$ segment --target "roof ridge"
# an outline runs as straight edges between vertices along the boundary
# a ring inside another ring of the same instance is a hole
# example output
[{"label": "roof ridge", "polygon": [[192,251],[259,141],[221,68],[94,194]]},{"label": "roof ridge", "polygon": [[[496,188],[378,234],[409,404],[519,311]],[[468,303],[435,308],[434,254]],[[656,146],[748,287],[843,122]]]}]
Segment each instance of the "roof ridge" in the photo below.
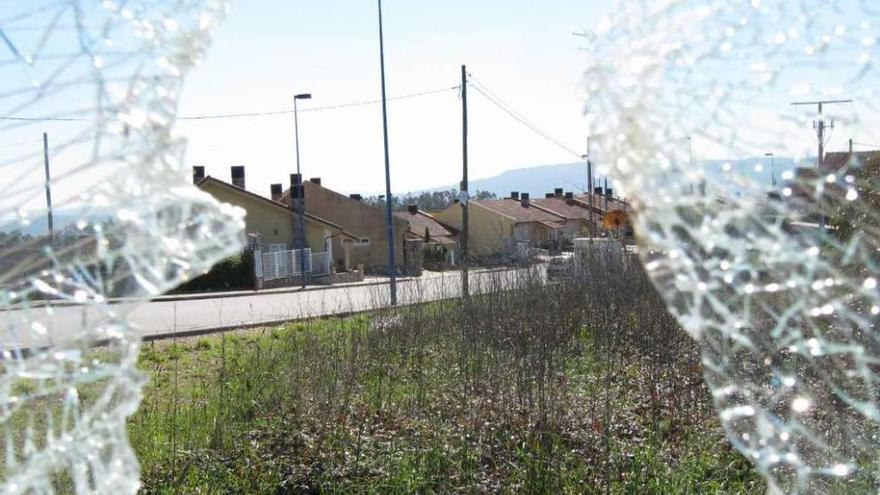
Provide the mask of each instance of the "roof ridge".
[{"label": "roof ridge", "polygon": [[[217,178],[210,175],[207,175],[196,184],[196,186],[201,186],[210,180],[223,186],[273,205],[273,206],[287,210],[291,209],[287,205],[239,187]],[[340,225],[308,212],[304,212],[304,216],[318,222],[338,229],[343,233],[353,238],[359,237],[346,230]]]},{"label": "roof ridge", "polygon": [[[538,208],[566,220],[570,218],[557,212],[556,212],[536,202],[532,205]],[[537,198],[535,201],[551,199],[555,199],[559,200],[559,198]]]}]

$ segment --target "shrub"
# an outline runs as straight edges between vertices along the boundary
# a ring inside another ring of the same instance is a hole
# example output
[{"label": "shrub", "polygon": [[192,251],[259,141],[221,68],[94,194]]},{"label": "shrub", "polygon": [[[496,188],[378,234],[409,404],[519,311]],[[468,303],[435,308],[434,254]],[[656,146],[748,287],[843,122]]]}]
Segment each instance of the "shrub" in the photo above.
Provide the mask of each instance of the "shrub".
[{"label": "shrub", "polygon": [[255,277],[253,251],[247,250],[239,254],[225,259],[218,263],[207,273],[181,285],[171,293],[183,293],[206,292],[236,290],[247,290],[254,289]]}]

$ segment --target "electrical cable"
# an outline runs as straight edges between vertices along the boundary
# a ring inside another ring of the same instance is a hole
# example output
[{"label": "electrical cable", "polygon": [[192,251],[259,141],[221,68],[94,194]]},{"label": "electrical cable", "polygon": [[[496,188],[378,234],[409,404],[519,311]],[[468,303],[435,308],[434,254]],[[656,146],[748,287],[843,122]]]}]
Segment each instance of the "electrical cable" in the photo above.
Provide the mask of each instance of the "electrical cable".
[{"label": "electrical cable", "polygon": [[487,87],[469,73],[470,86],[492,103],[511,117],[543,138],[561,149],[580,159],[582,155],[554,138],[513,108],[491,92]]},{"label": "electrical cable", "polygon": [[[218,114],[213,114],[177,117],[176,120],[184,120],[188,121],[203,120],[260,117],[293,114],[294,110],[289,110]],[[93,120],[88,118],[66,117],[34,117],[0,116],[0,120],[38,122],[78,122]],[[375,99],[316,107],[307,108],[298,110],[299,113],[333,110],[381,103],[382,99]],[[385,101],[395,101],[432,95],[460,89],[458,85],[455,86],[402,95],[389,98]]]},{"label": "electrical cable", "polygon": [[880,149],[880,144],[869,143],[861,142],[855,142],[854,140],[853,144],[861,146],[872,147]]}]

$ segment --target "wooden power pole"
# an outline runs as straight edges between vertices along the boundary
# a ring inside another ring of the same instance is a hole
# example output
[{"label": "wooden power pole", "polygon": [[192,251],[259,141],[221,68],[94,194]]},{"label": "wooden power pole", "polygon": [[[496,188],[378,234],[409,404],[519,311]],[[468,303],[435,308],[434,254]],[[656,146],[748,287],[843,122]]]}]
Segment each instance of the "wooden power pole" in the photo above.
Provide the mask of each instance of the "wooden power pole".
[{"label": "wooden power pole", "polygon": [[45,188],[47,207],[48,233],[50,239],[50,243],[54,245],[54,235],[53,214],[51,194],[49,157],[48,148],[48,137],[46,131],[43,134],[43,149],[45,173]]},{"label": "wooden power pole", "polygon": [[590,242],[592,243],[595,236],[594,206],[593,201],[594,189],[592,169],[591,142],[591,138],[587,137],[587,153],[585,157],[587,161],[587,175],[588,185],[587,189],[589,212],[589,222]]},{"label": "wooden power pole", "polygon": [[462,266],[462,294],[466,299],[469,295],[468,262],[468,243],[469,229],[468,206],[469,201],[468,184],[468,126],[467,103],[467,78],[466,65],[461,65],[461,89],[462,111],[462,143],[463,173],[460,191],[460,201],[462,208],[462,220],[461,253],[460,257]]},{"label": "wooden power pole", "polygon": [[[824,161],[825,131],[828,126],[823,118],[824,105],[834,104],[851,103],[854,101],[849,99],[847,100],[828,100],[801,102],[795,102],[790,105],[797,106],[817,105],[819,117],[814,123],[814,127],[817,133],[818,143],[817,168],[820,173],[823,167]],[[824,234],[826,220],[824,214],[820,216],[820,229]],[[834,129],[833,119],[829,128]]]}]

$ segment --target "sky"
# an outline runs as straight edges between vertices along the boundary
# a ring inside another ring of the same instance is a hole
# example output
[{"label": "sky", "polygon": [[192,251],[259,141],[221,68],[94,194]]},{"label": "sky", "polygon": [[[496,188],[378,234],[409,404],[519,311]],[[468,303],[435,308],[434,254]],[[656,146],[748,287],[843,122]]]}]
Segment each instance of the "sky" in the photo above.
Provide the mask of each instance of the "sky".
[{"label": "sky", "polygon": [[[461,104],[457,89],[462,63],[482,85],[576,154],[550,143],[509,116],[471,88],[469,92],[469,170],[472,178],[488,177],[509,169],[545,164],[574,162],[587,149],[582,95],[583,39],[572,34],[593,28],[610,8],[611,0],[494,0],[442,2],[387,0],[383,3],[387,90],[388,98],[446,88],[445,92],[387,103],[393,192],[403,192],[455,184],[461,179]],[[345,193],[382,193],[384,186],[381,107],[377,104],[327,111],[307,112],[308,108],[379,99],[380,91],[377,3],[360,0],[291,3],[279,0],[236,1],[227,20],[216,32],[214,43],[203,65],[190,74],[181,102],[181,116],[289,110],[295,93],[312,93],[313,99],[299,106],[300,161],[304,177],[321,177],[325,185]],[[187,163],[205,166],[208,174],[228,180],[231,165],[246,165],[248,189],[267,195],[271,182],[287,183],[296,165],[292,114],[252,118],[179,121],[178,130],[189,138]]]},{"label": "sky", "polygon": [[[469,91],[469,165],[471,179],[487,178],[510,169],[578,161],[586,150],[588,128],[584,113],[583,72],[587,64],[586,39],[574,34],[593,30],[611,10],[612,0],[495,0],[438,2],[385,0],[384,6],[391,182],[395,194],[454,185],[461,179],[461,103],[458,90],[461,64],[467,64],[473,85]],[[324,107],[377,100],[380,96],[377,8],[375,1],[294,2],[278,0],[237,0],[225,22],[215,32],[214,43],[202,64],[187,75],[175,130],[190,140],[184,166],[202,165],[216,178],[229,180],[231,165],[246,165],[248,190],[268,196],[270,183],[287,184],[296,167],[292,95],[307,92],[315,97],[300,104],[301,170],[306,177],[321,177],[324,185],[344,193],[379,194],[385,192],[381,106],[375,103],[325,111]],[[52,79],[57,68],[65,78],[94,71],[80,50],[76,27],[51,23],[54,14],[23,3],[15,7],[38,15],[1,26],[21,53],[38,56],[34,67],[16,60],[8,48],[0,51],[2,114],[29,117],[45,115],[91,115],[95,106],[94,86],[86,76],[84,84],[67,87]],[[99,155],[98,166],[86,160],[92,151],[91,122],[36,121],[1,123],[0,164],[6,178],[0,213],[44,207],[41,132],[48,131],[55,208],[76,204],[80,191],[119,171],[120,162]],[[800,79],[829,84],[835,71],[791,71],[777,92],[768,92],[762,102],[750,101],[719,127],[736,128],[760,143],[760,149],[727,154],[696,134],[692,139],[694,159],[741,159],[773,152],[778,156],[815,156],[815,136],[809,126],[816,109],[790,107],[787,102],[817,97],[788,90],[802,86]],[[866,110],[867,124],[856,130],[841,124],[866,103],[860,102],[827,109],[838,125],[829,138],[827,150],[845,150],[847,138],[880,147],[880,120],[876,105]],[[542,129],[554,142],[525,127],[475,89],[486,90]],[[18,105],[32,81],[48,79],[53,90],[35,105]],[[803,117],[778,145],[768,141],[766,129],[780,126],[780,118]],[[185,117],[251,112],[282,112],[261,117],[189,120]],[[130,64],[102,70],[111,85],[124,83]],[[48,45],[43,46],[43,29],[53,25]],[[78,136],[80,147],[64,148],[63,143]],[[66,64],[71,56],[78,62],[74,75]],[[87,16],[108,14],[98,7]],[[403,100],[396,97],[430,92]],[[593,163],[603,164],[600,152]]]}]

